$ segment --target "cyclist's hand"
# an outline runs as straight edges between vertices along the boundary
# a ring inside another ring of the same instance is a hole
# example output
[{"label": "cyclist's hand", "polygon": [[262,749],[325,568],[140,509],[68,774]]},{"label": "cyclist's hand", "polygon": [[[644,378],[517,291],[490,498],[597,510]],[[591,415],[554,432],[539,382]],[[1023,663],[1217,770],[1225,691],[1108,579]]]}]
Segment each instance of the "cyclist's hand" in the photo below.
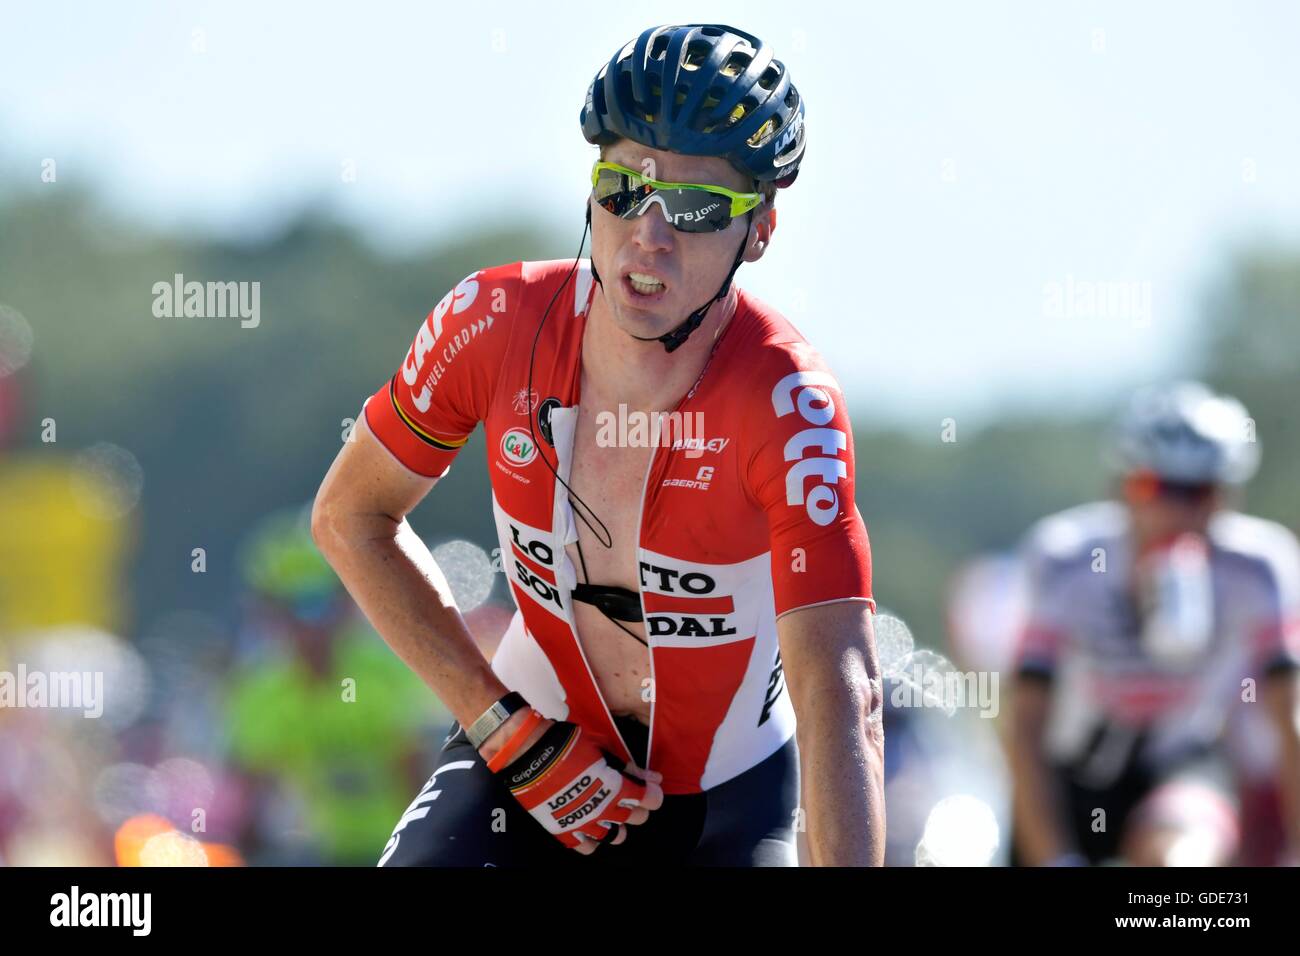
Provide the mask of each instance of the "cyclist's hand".
[{"label": "cyclist's hand", "polygon": [[[521,804],[548,831],[567,846],[587,855],[594,852],[602,842],[621,843],[626,839],[626,826],[644,823],[651,810],[661,807],[663,795],[657,781],[660,775],[628,766],[625,772],[618,770],[576,724],[559,721],[546,728],[539,739],[526,749],[503,747],[487,764]],[[544,718],[535,711],[516,736],[519,741],[525,741]]]}]

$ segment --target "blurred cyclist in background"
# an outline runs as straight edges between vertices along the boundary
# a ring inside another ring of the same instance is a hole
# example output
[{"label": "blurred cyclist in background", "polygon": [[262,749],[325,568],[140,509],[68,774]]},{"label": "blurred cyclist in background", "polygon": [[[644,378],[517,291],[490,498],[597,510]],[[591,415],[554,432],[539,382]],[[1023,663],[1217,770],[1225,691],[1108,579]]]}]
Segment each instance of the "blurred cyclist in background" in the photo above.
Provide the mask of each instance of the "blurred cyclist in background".
[{"label": "blurred cyclist in background", "polygon": [[1246,714],[1275,731],[1274,750],[1287,851],[1292,862],[1300,842],[1300,744],[1297,740],[1297,666],[1300,661],[1300,549],[1293,534],[1278,524],[1231,511],[1236,489],[1252,476],[1260,459],[1252,424],[1241,404],[1192,382],[1139,391],[1120,423],[1112,448],[1119,500],[1084,505],[1044,519],[1031,530],[1024,545],[1029,588],[1027,621],[1016,654],[1010,754],[1014,775],[1015,861],[1033,865],[1120,861],[1138,865],[1225,865],[1238,859],[1241,823],[1225,726]]},{"label": "blurred cyclist in background", "polygon": [[242,556],[242,574],[251,593],[247,659],[232,675],[225,705],[231,758],[246,773],[254,792],[254,810],[244,844],[255,863],[373,864],[375,845],[382,845],[413,784],[424,778],[420,730],[450,721],[446,711],[355,611],[353,603],[311,540],[308,507],[274,514],[254,530]]}]

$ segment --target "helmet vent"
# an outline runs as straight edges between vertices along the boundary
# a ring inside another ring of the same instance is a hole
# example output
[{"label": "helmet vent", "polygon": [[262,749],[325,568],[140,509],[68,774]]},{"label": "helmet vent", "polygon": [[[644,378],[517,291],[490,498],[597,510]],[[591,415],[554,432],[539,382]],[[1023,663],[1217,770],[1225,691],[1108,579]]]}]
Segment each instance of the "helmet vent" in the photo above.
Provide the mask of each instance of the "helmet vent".
[{"label": "helmet vent", "polygon": [[760,77],[757,84],[766,91],[770,91],[773,89],[780,77],[780,70],[775,66],[770,66]]},{"label": "helmet vent", "polygon": [[621,70],[616,78],[617,94],[619,99],[630,99],[632,95],[632,86],[630,72],[626,70]]},{"label": "helmet vent", "polygon": [[738,51],[731,54],[721,70],[721,74],[725,76],[738,76],[752,61],[752,56],[746,52]]},{"label": "helmet vent", "polygon": [[748,139],[747,144],[752,147],[758,147],[762,145],[772,137],[782,126],[782,120],[780,114],[774,114],[760,126],[759,130]]},{"label": "helmet vent", "polygon": [[736,106],[728,117],[727,126],[734,125],[758,107],[758,100],[753,95],[746,95]]},{"label": "helmet vent", "polygon": [[668,44],[669,38],[667,34],[659,34],[654,40],[648,54],[649,59],[656,60],[664,58]]},{"label": "helmet vent", "polygon": [[682,69],[694,70],[699,68],[707,59],[713,47],[708,42],[696,40],[688,44],[683,58]]}]

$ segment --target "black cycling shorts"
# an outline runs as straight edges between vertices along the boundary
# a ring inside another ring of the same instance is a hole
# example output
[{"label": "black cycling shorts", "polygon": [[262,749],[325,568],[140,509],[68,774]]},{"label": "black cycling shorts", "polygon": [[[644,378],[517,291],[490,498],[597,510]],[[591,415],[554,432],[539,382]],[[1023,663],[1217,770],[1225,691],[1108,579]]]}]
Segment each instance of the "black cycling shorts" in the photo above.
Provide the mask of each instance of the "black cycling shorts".
[{"label": "black cycling shorts", "polygon": [[[1063,821],[1077,851],[1093,865],[1117,858],[1136,810],[1156,789],[1170,784],[1187,783],[1211,790],[1228,805],[1235,805],[1235,791],[1231,773],[1221,755],[1211,749],[1197,748],[1164,759],[1156,766],[1138,759],[1130,760],[1116,778],[1105,786],[1091,785],[1081,773],[1081,763],[1050,765],[1050,772],[1064,816]],[[1012,844],[1011,865],[1022,865],[1023,858],[1018,846]],[[1099,817],[1098,810],[1106,812],[1104,818]]]},{"label": "black cycling shorts", "polygon": [[[379,860],[380,866],[636,866],[650,864],[717,866],[797,866],[793,827],[799,792],[798,760],[794,736],[768,758],[733,779],[699,794],[665,795],[663,805],[642,824],[628,827],[624,843],[599,845],[593,854],[584,855],[563,845],[528,814],[490,770],[458,724],[453,724],[433,774],[403,815]],[[630,717],[615,720],[641,766],[648,729]]]}]

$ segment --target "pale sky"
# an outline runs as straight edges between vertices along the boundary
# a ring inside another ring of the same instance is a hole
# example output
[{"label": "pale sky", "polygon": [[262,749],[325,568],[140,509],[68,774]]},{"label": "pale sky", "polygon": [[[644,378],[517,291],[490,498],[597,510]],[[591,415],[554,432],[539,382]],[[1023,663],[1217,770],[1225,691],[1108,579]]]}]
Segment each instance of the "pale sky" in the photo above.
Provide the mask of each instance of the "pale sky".
[{"label": "pale sky", "polygon": [[[556,258],[575,254],[592,153],[577,125],[586,86],[601,63],[648,25],[681,19],[731,23],[771,42],[807,101],[808,153],[798,183],[778,196],[779,226],[768,257],[739,271],[737,281],[785,313],[827,358],[846,388],[859,424],[937,425],[944,416],[986,421],[1006,410],[1068,411],[1106,404],[1132,384],[1184,370],[1190,349],[1187,325],[1232,248],[1255,237],[1300,240],[1300,12],[1290,3],[784,3],[542,4],[240,3],[0,4],[0,169],[38,187],[42,159],[56,159],[60,183],[89,184],[118,212],[159,226],[237,236],[265,233],[306,202],[324,202],[381,244],[398,248],[485,220],[529,214],[550,225]],[[1122,315],[1052,311],[1053,295],[1086,296],[1095,291],[1133,293]]]}]

